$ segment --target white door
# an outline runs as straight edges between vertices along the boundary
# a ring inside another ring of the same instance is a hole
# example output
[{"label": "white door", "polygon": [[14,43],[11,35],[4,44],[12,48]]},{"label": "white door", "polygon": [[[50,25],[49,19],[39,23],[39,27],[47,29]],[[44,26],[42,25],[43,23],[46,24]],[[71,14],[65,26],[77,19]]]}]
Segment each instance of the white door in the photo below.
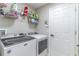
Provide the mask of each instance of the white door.
[{"label": "white door", "polygon": [[[66,56],[75,55],[75,4],[59,4],[57,5],[56,5],[53,7],[49,9],[49,26],[50,36],[51,34],[50,39],[50,54],[53,56],[64,56],[62,55]],[[51,35],[52,34],[54,35]]]}]

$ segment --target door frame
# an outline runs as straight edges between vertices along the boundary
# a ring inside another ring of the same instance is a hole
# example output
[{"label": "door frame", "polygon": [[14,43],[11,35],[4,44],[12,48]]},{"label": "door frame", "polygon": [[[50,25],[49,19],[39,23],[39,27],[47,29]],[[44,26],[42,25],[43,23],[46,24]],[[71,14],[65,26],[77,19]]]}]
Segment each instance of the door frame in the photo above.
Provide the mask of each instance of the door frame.
[{"label": "door frame", "polygon": [[77,48],[78,42],[78,31],[79,33],[78,28],[78,21],[79,17],[78,19],[79,10],[78,12],[79,8],[79,4],[77,2],[75,5],[75,21],[76,19],[75,24],[75,42],[76,46],[75,51],[75,56],[78,56],[79,55],[78,52],[78,46]]},{"label": "door frame", "polygon": [[[78,12],[79,8],[79,4],[77,3],[75,3],[75,51],[74,56],[78,56],[79,55],[78,52],[78,46],[77,48],[78,42],[78,18],[79,10]],[[50,45],[51,45],[50,41],[51,43],[50,36],[50,27],[49,23],[50,19],[48,22],[49,30],[48,28],[49,33],[49,37],[48,44],[48,55],[51,56],[51,52],[50,54],[51,50],[50,51],[51,47]],[[53,7],[49,8],[50,11],[51,8]],[[48,10],[48,12],[49,12],[49,11]]]}]

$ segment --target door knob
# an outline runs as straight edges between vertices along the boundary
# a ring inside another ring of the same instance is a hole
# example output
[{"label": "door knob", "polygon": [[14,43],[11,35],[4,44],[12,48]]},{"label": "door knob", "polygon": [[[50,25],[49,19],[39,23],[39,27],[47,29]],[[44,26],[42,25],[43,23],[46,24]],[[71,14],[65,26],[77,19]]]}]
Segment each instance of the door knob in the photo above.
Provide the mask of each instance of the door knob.
[{"label": "door knob", "polygon": [[79,47],[79,45],[76,46]]},{"label": "door knob", "polygon": [[26,46],[28,44],[26,43],[23,45]]},{"label": "door knob", "polygon": [[53,37],[55,35],[51,34],[50,36]]},{"label": "door knob", "polygon": [[11,52],[11,50],[9,50],[8,49],[7,54],[10,54]]}]

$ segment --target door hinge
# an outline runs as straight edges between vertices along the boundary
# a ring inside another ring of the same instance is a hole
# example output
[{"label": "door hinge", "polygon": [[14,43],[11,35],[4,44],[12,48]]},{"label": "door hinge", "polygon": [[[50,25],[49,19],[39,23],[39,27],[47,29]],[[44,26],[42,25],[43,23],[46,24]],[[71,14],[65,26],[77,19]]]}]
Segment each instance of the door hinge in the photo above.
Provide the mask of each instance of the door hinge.
[{"label": "door hinge", "polygon": [[77,8],[75,6],[75,11],[77,11]]},{"label": "door hinge", "polygon": [[75,32],[75,36],[77,34],[76,30]]},{"label": "door hinge", "polygon": [[77,54],[73,55],[76,56],[76,55]]}]

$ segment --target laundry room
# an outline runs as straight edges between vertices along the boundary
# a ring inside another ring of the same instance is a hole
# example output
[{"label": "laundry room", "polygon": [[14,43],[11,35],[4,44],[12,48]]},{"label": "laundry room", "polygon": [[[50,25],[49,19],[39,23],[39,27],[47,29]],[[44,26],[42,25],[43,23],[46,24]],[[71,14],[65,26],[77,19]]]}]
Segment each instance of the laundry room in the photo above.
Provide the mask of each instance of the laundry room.
[{"label": "laundry room", "polygon": [[79,14],[79,4],[77,3],[0,3],[0,56],[78,56],[79,54],[79,43],[78,41],[79,37],[78,33],[79,35],[79,28],[78,24],[79,24],[78,18]]}]

